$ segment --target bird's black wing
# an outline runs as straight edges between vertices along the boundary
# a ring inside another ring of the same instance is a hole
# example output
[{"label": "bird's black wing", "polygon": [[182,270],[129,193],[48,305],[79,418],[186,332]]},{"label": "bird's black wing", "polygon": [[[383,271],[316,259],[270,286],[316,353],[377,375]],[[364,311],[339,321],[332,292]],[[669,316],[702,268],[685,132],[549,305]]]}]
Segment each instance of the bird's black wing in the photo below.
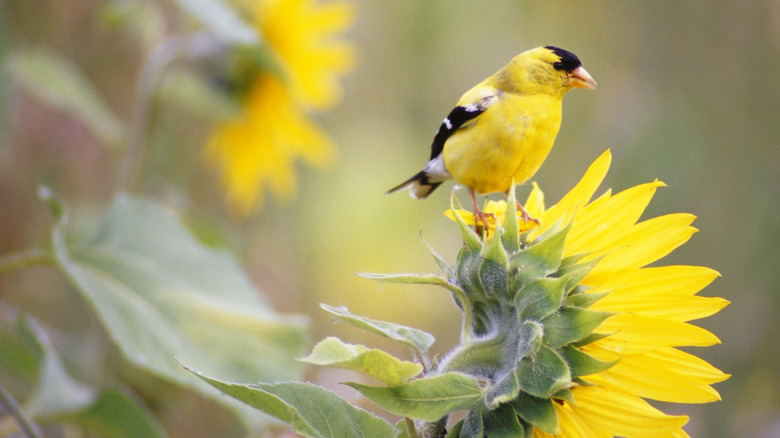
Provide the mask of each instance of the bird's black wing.
[{"label": "bird's black wing", "polygon": [[460,128],[467,122],[482,114],[495,100],[497,96],[491,95],[480,100],[480,101],[464,106],[456,106],[443,121],[433,141],[430,159],[434,159],[442,153],[445,142],[449,139],[452,134]]}]

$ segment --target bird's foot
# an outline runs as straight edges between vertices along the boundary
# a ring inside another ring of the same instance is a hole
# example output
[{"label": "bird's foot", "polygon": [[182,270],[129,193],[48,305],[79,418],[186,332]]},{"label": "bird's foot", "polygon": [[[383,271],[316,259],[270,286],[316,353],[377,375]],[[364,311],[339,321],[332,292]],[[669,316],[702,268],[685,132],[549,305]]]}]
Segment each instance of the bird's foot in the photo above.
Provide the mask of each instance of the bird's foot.
[{"label": "bird's foot", "polygon": [[[490,226],[488,222],[488,218],[493,219],[495,222],[496,216],[492,213],[485,213],[478,209],[474,211],[474,222],[475,230],[478,234],[482,234],[483,230],[490,230]],[[481,226],[480,221],[482,224]]]},{"label": "bird's foot", "polygon": [[521,213],[521,218],[525,222],[531,221],[532,222],[536,223],[537,226],[540,226],[540,221],[537,219],[532,217],[519,202],[520,201],[516,201],[516,205],[518,209]]}]

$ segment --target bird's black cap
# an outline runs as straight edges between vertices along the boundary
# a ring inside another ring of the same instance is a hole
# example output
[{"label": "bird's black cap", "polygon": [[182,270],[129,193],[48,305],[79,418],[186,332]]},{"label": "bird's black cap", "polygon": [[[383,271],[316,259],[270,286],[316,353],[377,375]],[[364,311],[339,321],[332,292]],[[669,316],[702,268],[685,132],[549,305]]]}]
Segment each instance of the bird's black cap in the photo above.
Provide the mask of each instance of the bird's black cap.
[{"label": "bird's black cap", "polygon": [[557,70],[561,70],[569,73],[575,69],[581,66],[581,62],[577,56],[570,52],[566,50],[553,46],[545,46],[546,49],[550,50],[560,57],[560,61],[553,63],[553,67]]}]

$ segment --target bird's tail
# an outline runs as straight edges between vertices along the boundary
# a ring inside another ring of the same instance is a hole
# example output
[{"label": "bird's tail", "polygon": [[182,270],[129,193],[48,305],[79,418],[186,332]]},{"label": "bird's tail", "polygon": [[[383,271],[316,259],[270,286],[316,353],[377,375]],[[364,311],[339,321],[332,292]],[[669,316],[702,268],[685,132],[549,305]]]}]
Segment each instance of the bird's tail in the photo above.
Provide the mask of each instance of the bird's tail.
[{"label": "bird's tail", "polygon": [[431,182],[425,171],[421,171],[404,182],[386,192],[386,195],[408,188],[410,189],[410,195],[416,199],[425,199],[443,182]]}]

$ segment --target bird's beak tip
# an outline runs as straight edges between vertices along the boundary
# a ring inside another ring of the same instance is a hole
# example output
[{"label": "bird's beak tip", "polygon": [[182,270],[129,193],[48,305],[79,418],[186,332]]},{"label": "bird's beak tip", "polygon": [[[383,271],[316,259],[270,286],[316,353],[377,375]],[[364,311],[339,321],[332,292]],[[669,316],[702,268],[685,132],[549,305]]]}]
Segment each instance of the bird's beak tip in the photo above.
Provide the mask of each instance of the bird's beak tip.
[{"label": "bird's beak tip", "polygon": [[579,88],[594,89],[597,87],[597,83],[593,78],[584,68],[580,66],[573,70],[569,76],[569,84],[573,87]]}]

